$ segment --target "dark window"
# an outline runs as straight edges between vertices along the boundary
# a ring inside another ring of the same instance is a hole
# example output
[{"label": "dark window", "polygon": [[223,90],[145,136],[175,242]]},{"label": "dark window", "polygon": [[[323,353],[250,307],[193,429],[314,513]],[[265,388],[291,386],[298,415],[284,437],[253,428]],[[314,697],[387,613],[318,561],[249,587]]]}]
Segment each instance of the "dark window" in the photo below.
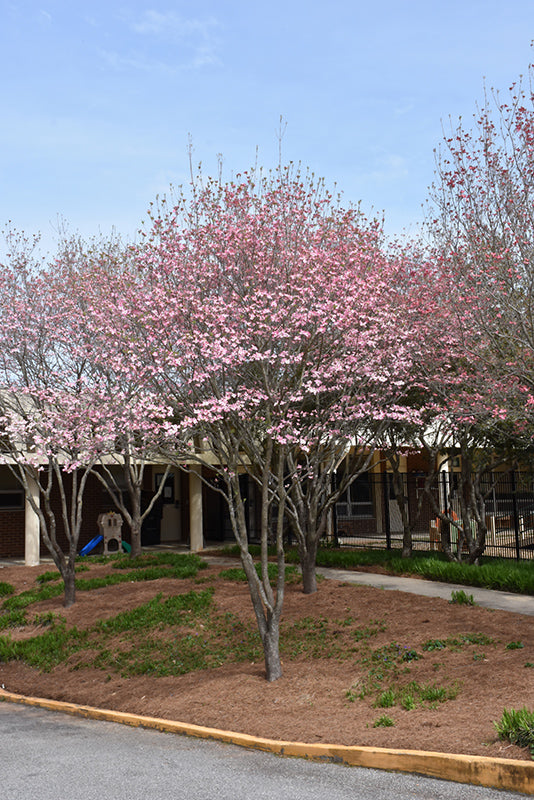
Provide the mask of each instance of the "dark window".
[{"label": "dark window", "polygon": [[0,509],[22,509],[24,506],[24,494],[22,490],[0,490]]},{"label": "dark window", "polygon": [[369,473],[363,473],[356,478],[342,495],[336,505],[336,509],[338,516],[353,517],[373,517],[372,489],[371,480]]}]

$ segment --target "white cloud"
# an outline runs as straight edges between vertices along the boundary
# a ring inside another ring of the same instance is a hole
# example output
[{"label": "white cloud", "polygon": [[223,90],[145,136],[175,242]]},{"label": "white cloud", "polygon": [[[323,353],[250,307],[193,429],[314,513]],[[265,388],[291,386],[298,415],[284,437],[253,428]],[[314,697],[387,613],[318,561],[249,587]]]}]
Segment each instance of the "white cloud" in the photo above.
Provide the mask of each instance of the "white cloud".
[{"label": "white cloud", "polygon": [[214,17],[209,17],[205,20],[195,19],[185,19],[174,12],[163,13],[149,9],[140,20],[131,24],[132,29],[140,34],[153,35],[161,37],[182,39],[197,35],[203,38],[208,38],[212,35],[212,31],[218,27],[218,23]]},{"label": "white cloud", "polygon": [[146,10],[139,20],[129,21],[130,28],[140,36],[162,40],[172,44],[180,44],[188,55],[178,67],[183,68],[199,68],[220,63],[220,58],[218,54],[219,44],[217,33],[220,28],[220,24],[215,17],[210,16],[203,19],[197,18],[185,18],[172,11],[164,13],[153,10]]},{"label": "white cloud", "polygon": [[[176,71],[176,65],[171,65],[161,60],[144,57],[138,54],[134,55],[121,54],[115,51],[100,49],[99,52],[100,58],[105,62],[107,66],[113,69],[132,69],[147,72],[161,72],[172,73]],[[182,69],[186,66],[187,65],[182,65]]]}]

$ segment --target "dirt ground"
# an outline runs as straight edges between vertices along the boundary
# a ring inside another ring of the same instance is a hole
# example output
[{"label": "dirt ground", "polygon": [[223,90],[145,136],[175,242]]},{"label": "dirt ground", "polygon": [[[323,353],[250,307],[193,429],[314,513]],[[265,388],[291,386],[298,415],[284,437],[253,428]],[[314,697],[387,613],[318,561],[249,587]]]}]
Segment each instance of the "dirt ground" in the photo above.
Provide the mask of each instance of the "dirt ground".
[{"label": "dirt ground", "polygon": [[[392,708],[374,708],[372,696],[350,702],[346,693],[366,678],[357,658],[299,658],[283,663],[283,677],[272,684],[265,681],[263,663],[238,663],[176,677],[144,677],[126,678],[91,668],[74,671],[64,665],[47,674],[16,662],[0,663],[0,684],[8,691],[170,719],[276,739],[414,749],[530,759],[526,751],[497,740],[493,722],[499,719],[504,708],[534,708],[534,666],[534,643],[533,618],[470,606],[451,605],[447,601],[323,580],[316,595],[304,596],[298,584],[287,586],[283,620],[289,622],[310,616],[340,621],[351,615],[361,628],[378,621],[382,629],[369,643],[373,650],[396,641],[401,647],[414,649],[423,657],[406,665],[410,672],[402,680],[417,680],[420,684],[459,685],[458,697],[431,708],[426,705],[407,710],[397,705]],[[76,605],[64,610],[61,597],[31,606],[37,612],[52,611],[63,614],[69,626],[88,627],[98,618],[107,618],[128,607],[138,606],[161,592],[166,595],[202,588],[193,580],[163,579],[151,582],[122,584],[78,594]],[[209,580],[215,589],[214,599],[218,610],[232,612],[242,619],[253,618],[247,585],[218,579],[219,567],[211,566],[202,572],[203,581]],[[469,633],[485,634],[495,640],[492,644],[426,652],[421,647],[426,640],[461,636]],[[0,567],[0,581],[10,582],[19,590],[35,586],[36,575],[48,568]],[[372,727],[375,720],[385,713],[395,721],[394,727]],[[9,632],[13,637],[26,637],[37,632],[32,626]],[[109,567],[94,565],[90,575],[105,574]],[[509,642],[522,642],[523,648],[507,649]]]}]

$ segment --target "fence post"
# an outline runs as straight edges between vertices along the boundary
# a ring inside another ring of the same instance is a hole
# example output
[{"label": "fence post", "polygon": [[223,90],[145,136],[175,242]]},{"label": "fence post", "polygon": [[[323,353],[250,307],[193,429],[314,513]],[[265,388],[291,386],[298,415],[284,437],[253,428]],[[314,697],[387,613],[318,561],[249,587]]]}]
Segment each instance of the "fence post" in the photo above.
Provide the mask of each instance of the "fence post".
[{"label": "fence post", "polygon": [[516,560],[520,560],[519,528],[519,520],[516,490],[515,469],[510,472],[511,478],[512,500],[514,526],[515,540],[516,552]]},{"label": "fence post", "polygon": [[443,487],[442,485],[443,495],[443,506],[444,512],[447,517],[449,513],[448,502],[448,496],[449,490],[447,477],[448,473],[443,470],[441,474],[442,476],[442,481]]},{"label": "fence post", "polygon": [[384,516],[386,539],[386,549],[391,551],[391,530],[390,525],[389,502],[389,489],[387,479],[387,473],[383,471],[382,476],[383,504],[384,502]]}]

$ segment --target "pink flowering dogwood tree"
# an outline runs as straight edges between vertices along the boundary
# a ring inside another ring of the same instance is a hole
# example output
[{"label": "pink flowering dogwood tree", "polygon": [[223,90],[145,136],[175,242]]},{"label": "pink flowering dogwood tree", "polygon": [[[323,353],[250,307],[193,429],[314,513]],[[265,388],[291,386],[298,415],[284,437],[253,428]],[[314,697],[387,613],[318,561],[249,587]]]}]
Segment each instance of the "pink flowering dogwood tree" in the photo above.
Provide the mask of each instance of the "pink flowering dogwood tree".
[{"label": "pink flowering dogwood tree", "polygon": [[[7,263],[3,264],[0,285],[2,312],[0,316],[0,423],[2,427],[1,457],[23,486],[27,499],[40,520],[41,535],[63,579],[65,587],[64,605],[69,606],[75,602],[75,562],[82,519],[83,496],[88,478],[95,461],[94,444],[98,415],[85,390],[88,378],[85,360],[71,345],[76,339],[77,316],[71,302],[68,273],[60,278],[33,262],[31,249],[24,238],[12,235],[9,241],[11,248]],[[56,490],[60,503],[53,502]],[[68,544],[64,550],[63,536]]]},{"label": "pink flowering dogwood tree", "polygon": [[[530,66],[527,81],[512,85],[505,97],[494,91],[486,93],[483,105],[475,113],[471,126],[461,123],[446,136],[437,157],[437,177],[431,193],[429,228],[434,241],[443,306],[448,305],[462,356],[456,357],[452,374],[456,389],[447,399],[449,413],[455,421],[462,469],[462,516],[469,520],[470,513],[480,534],[480,542],[468,542],[469,558],[475,560],[482,551],[485,529],[482,500],[469,504],[466,499],[480,494],[467,478],[468,471],[476,477],[484,466],[482,453],[491,454],[492,463],[486,465],[487,470],[501,458],[513,459],[532,444],[534,396],[534,318],[532,313],[534,232],[534,96],[531,83],[532,71]],[[463,524],[463,533],[469,541],[471,524]]]},{"label": "pink flowering dogwood tree", "polygon": [[[532,308],[534,285],[534,97],[531,82],[534,70],[530,66],[527,81],[513,84],[504,98],[497,92],[487,92],[484,103],[474,116],[471,128],[462,122],[446,136],[437,158],[437,179],[431,193],[430,226],[448,282],[448,290],[469,346],[479,343],[476,353],[484,365],[496,378],[514,378],[524,390],[523,408],[529,418],[534,404],[534,319]],[[513,410],[503,406],[492,409],[495,417],[508,418]]]},{"label": "pink flowering dogwood tree", "polygon": [[75,291],[80,301],[79,324],[79,347],[83,350],[92,379],[86,390],[100,411],[100,430],[106,434],[95,441],[93,474],[103,485],[130,528],[132,558],[140,555],[142,525],[161,496],[170,468],[169,462],[161,464],[162,478],[158,486],[148,489],[146,480],[147,468],[161,463],[160,453],[166,450],[177,434],[172,419],[172,409],[161,402],[132,347],[135,340],[131,336],[129,315],[139,293],[139,285],[128,249],[113,241],[86,248],[78,242],[75,259],[77,263]]},{"label": "pink flowering dogwood tree", "polygon": [[[281,674],[278,650],[279,622],[283,597],[283,519],[286,514],[297,537],[307,592],[315,589],[315,553],[330,509],[344,487],[333,483],[334,471],[349,451],[358,451],[344,480],[348,482],[367,467],[372,449],[371,422],[406,411],[397,401],[409,370],[410,356],[406,335],[396,323],[394,305],[388,302],[394,269],[381,253],[378,228],[365,222],[355,209],[342,209],[317,181],[292,169],[281,169],[273,175],[244,174],[232,182],[196,182],[190,201],[182,197],[172,208],[163,204],[154,211],[153,228],[139,251],[138,268],[146,277],[146,307],[136,314],[140,346],[162,398],[173,407],[188,460],[197,460],[216,473],[228,503],[235,537],[239,546],[264,647],[268,679],[273,680]],[[261,498],[261,555],[258,575],[249,551],[245,507],[239,476],[246,473],[256,484]],[[268,576],[267,549],[274,527],[279,577],[275,593]]]}]

